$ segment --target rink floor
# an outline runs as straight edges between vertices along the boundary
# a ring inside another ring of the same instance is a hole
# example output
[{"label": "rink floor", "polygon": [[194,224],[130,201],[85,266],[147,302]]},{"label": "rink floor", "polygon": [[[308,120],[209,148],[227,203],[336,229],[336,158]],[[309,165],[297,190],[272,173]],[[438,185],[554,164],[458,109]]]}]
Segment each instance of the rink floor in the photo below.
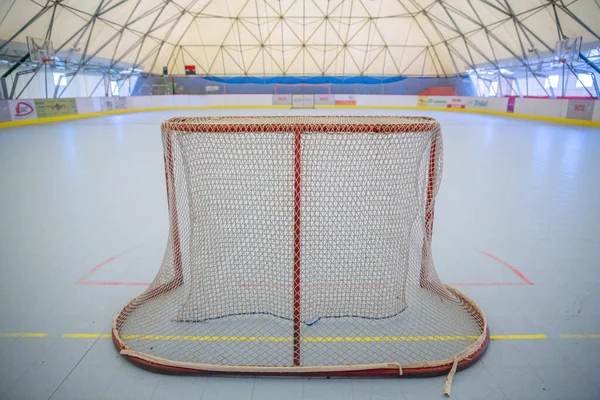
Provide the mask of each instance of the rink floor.
[{"label": "rink floor", "polygon": [[136,368],[119,355],[109,336],[113,316],[130,299],[143,291],[158,271],[166,245],[168,222],[160,122],[173,116],[228,115],[428,115],[440,120],[444,137],[444,166],[441,189],[436,200],[433,257],[442,281],[455,286],[477,302],[487,316],[493,340],[482,360],[454,377],[452,399],[600,399],[600,129],[460,113],[376,110],[228,110],[186,110],[120,115],[0,130],[0,399],[328,399],[441,399],[445,377],[418,379],[298,379],[235,377],[182,377],[159,375]]}]

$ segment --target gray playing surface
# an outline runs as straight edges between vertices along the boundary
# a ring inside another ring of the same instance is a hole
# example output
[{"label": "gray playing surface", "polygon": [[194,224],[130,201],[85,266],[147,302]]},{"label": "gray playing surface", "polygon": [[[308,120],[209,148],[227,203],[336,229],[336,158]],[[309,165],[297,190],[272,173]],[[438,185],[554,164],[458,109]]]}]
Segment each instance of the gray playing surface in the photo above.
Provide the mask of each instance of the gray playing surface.
[{"label": "gray playing surface", "polygon": [[114,314],[131,298],[142,292],[158,270],[165,249],[168,224],[159,122],[174,116],[192,115],[367,114],[430,115],[440,120],[444,137],[444,170],[436,207],[433,252],[437,270],[444,282],[454,284],[479,304],[487,316],[494,340],[480,362],[455,376],[452,399],[600,399],[600,211],[600,129],[467,114],[413,111],[365,110],[266,110],[242,110],[176,111],[133,114],[0,130],[0,399],[328,399],[441,399],[444,378],[391,380],[371,379],[306,379],[195,377],[163,376],[135,368],[119,356],[107,334]]}]

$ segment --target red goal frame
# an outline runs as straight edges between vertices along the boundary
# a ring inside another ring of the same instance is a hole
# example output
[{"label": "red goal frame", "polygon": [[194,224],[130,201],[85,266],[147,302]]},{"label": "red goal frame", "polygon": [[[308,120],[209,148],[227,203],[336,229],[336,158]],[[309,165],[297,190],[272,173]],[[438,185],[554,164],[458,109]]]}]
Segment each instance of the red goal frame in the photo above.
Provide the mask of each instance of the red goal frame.
[{"label": "red goal frame", "polygon": [[[173,280],[150,289],[127,304],[115,319],[113,325],[113,340],[117,348],[133,362],[141,367],[162,373],[195,375],[214,374],[240,374],[249,373],[253,375],[352,376],[390,375],[400,376],[433,376],[447,374],[453,367],[453,361],[440,365],[406,368],[390,364],[385,367],[380,364],[370,365],[315,367],[305,367],[301,366],[301,209],[302,137],[304,133],[391,133],[398,134],[430,131],[440,127],[436,120],[430,118],[418,117],[419,123],[386,124],[368,123],[353,123],[343,124],[285,123],[273,124],[255,123],[257,117],[242,117],[238,120],[247,120],[247,123],[222,124],[204,124],[194,123],[195,118],[175,118],[162,123],[162,130],[165,135],[165,168],[166,190],[171,221],[175,274]],[[176,198],[172,137],[179,132],[194,133],[262,133],[293,132],[294,176],[294,220],[293,239],[294,244],[293,289],[294,308],[293,321],[293,367],[259,367],[195,368],[160,363],[129,351],[126,345],[119,337],[119,332],[125,319],[118,317],[128,315],[140,305],[152,298],[175,289],[183,284],[183,273],[182,256]],[[423,241],[423,259],[420,278],[421,287],[425,287],[429,278],[426,262],[433,230],[433,206],[438,167],[436,163],[438,145],[437,136],[433,134],[429,156],[426,199],[425,230]],[[456,363],[457,370],[465,369],[482,356],[488,345],[490,337],[486,322],[480,346],[473,352]],[[472,301],[455,289],[450,288],[461,300],[470,304],[483,315],[479,309]],[[422,122],[429,119],[429,123]]]}]

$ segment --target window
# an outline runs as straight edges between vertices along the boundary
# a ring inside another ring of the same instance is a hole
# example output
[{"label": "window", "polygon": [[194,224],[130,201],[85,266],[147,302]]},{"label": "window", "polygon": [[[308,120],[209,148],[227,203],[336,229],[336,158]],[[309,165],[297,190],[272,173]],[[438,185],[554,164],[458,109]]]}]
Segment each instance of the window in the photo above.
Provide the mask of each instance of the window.
[{"label": "window", "polygon": [[591,75],[585,74],[579,74],[577,75],[578,79],[575,86],[580,88],[585,86],[586,87],[592,87],[593,85],[593,80]]},{"label": "window", "polygon": [[[53,73],[54,84],[55,86],[59,84],[59,80],[60,82],[60,86],[66,86],[67,82],[67,77],[62,76],[64,74],[60,73],[55,73],[57,72]],[[62,79],[60,78],[62,77]]]},{"label": "window", "polygon": [[498,82],[492,82],[490,88],[490,96],[496,96],[498,92]]},{"label": "window", "polygon": [[544,88],[557,88],[558,86],[559,79],[559,75],[549,75],[551,76],[547,76],[545,81],[544,84]]},{"label": "window", "polygon": [[119,86],[117,81],[111,81],[111,94],[117,96],[119,96]]}]

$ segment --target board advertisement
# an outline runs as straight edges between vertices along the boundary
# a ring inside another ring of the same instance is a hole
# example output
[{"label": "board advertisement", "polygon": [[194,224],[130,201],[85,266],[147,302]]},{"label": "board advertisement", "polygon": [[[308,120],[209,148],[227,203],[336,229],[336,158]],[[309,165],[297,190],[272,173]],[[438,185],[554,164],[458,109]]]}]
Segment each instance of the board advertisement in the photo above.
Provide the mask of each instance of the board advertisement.
[{"label": "board advertisement", "polygon": [[417,101],[417,107],[440,108],[465,109],[488,109],[489,105],[489,99],[458,96],[418,96]]},{"label": "board advertisement", "polygon": [[13,121],[18,120],[34,119],[38,117],[36,112],[34,100],[9,100],[8,102],[10,114]]},{"label": "board advertisement", "polygon": [[315,94],[315,104],[318,105],[334,105],[335,103],[334,95],[328,94]]},{"label": "board advertisement", "polygon": [[507,112],[512,113],[514,112],[516,97],[514,96],[510,96],[509,98],[508,96],[507,111]]},{"label": "board advertisement", "polygon": [[448,100],[447,99],[446,108],[456,108],[465,109],[466,107],[465,101],[464,101],[462,97],[453,97]]},{"label": "board advertisement", "polygon": [[489,100],[485,99],[479,99],[475,98],[477,99],[472,99],[472,104],[467,104],[467,108],[479,109],[484,110],[488,109],[489,104]]},{"label": "board advertisement", "polygon": [[276,94],[272,96],[272,104],[275,105],[290,105],[291,107],[292,101],[292,95],[290,94]]},{"label": "board advertisement", "polygon": [[568,103],[566,118],[571,119],[586,120],[590,121],[592,118],[596,101],[594,100],[590,100],[570,99]]},{"label": "board advertisement", "polygon": [[356,96],[354,95],[335,95],[335,104],[336,106],[340,105],[349,106],[355,106],[357,105]]},{"label": "board advertisement", "polygon": [[104,97],[100,99],[101,105],[101,111],[110,111],[123,109],[127,109],[127,101],[126,103],[127,98],[123,96],[114,96],[110,97]]},{"label": "board advertisement", "polygon": [[79,114],[83,114],[96,112],[101,111],[99,102],[98,98],[90,97],[80,97],[75,99],[77,108]]},{"label": "board advertisement", "polygon": [[442,96],[429,96],[428,99],[428,107],[431,108],[447,108],[448,101],[448,97]]},{"label": "board advertisement", "polygon": [[35,106],[37,113],[37,118],[45,118],[57,116],[73,115],[78,113],[76,104],[76,100],[73,98],[67,98],[63,99],[34,99]]}]

